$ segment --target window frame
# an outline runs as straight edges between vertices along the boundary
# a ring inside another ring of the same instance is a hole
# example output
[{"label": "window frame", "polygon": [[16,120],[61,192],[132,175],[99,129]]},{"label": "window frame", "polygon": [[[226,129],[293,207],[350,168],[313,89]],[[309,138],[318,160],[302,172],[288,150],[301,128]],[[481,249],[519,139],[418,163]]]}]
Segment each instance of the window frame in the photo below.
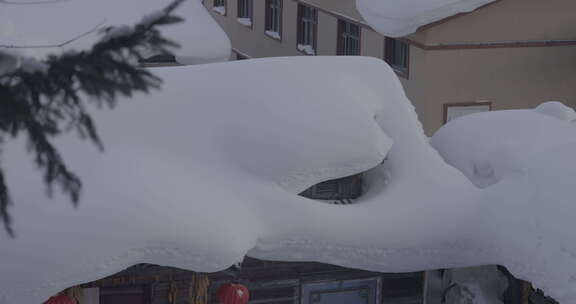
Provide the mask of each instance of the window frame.
[{"label": "window frame", "polygon": [[348,280],[339,280],[307,282],[303,282],[301,286],[300,297],[300,303],[305,304],[312,304],[311,297],[315,294],[319,294],[334,293],[350,291],[359,290],[366,286],[369,290],[373,292],[372,296],[374,297],[373,304],[382,303],[382,281],[381,277],[367,277],[369,278],[364,278]]},{"label": "window frame", "polygon": [[[478,102],[473,102],[451,103],[445,103],[443,106],[443,124],[445,124],[449,122],[448,117],[448,113],[451,108],[457,108],[478,107],[488,107],[487,111],[491,111],[493,110],[493,106],[492,102],[488,101],[482,101]],[[457,119],[459,117],[464,116],[466,115],[462,115],[455,118],[453,119]],[[485,111],[480,111],[477,113],[483,112],[487,112]]]},{"label": "window frame", "polygon": [[[282,42],[283,32],[283,0],[265,0],[265,14],[264,35],[276,41]],[[272,2],[275,2],[279,5],[276,7],[277,13],[276,11],[277,23],[277,31],[272,30],[271,27],[274,23],[271,15],[270,15],[273,10]],[[270,32],[274,32],[278,34],[278,38],[268,33]]]},{"label": "window frame", "polygon": [[[254,0],[237,0],[237,22],[244,26],[251,29],[253,28],[254,18]],[[248,25],[241,22],[240,19],[248,19],[250,20],[250,24]],[[242,13],[247,13],[248,17],[240,14]],[[241,8],[245,8],[243,9],[241,11]]]},{"label": "window frame", "polygon": [[[359,24],[346,19],[338,18],[337,32],[336,51],[337,56],[361,56],[362,52],[362,26]],[[349,54],[347,49],[346,42],[348,37],[344,37],[344,33],[351,35],[346,29],[356,27],[358,30],[358,34],[356,38],[358,47],[357,48],[357,54]]]},{"label": "window frame", "polygon": [[139,64],[143,67],[155,67],[172,66],[176,66],[181,65],[181,64],[177,62],[176,57],[175,55],[169,54],[160,54],[156,55],[139,60]]},{"label": "window frame", "polygon": [[[410,62],[410,44],[402,39],[398,39],[389,37],[385,37],[384,44],[384,54],[383,58],[394,70],[398,75],[402,77],[407,79],[409,78]],[[402,65],[398,65],[396,61],[397,59],[396,57],[397,53],[396,53],[398,45],[402,45],[406,47],[405,48],[404,57],[405,61]]]},{"label": "window frame", "polygon": [[[338,202],[345,202],[348,204],[362,196],[364,191],[364,174],[362,173],[325,181],[313,185],[302,192],[298,195],[314,200]],[[332,188],[336,190],[328,189]]]},{"label": "window frame", "polygon": [[[318,10],[317,8],[300,3],[298,3],[297,12],[297,33],[296,48],[301,54],[312,56],[317,55],[318,51],[317,47],[318,35]],[[304,38],[305,31],[304,28],[307,23],[308,25],[308,30],[307,32],[308,36],[312,36],[312,41],[309,41],[313,44],[306,44],[302,43]],[[309,10],[307,11],[313,12],[311,19],[313,19],[305,23],[304,16],[304,10]],[[313,54],[308,53],[300,48],[301,44],[303,46],[311,46],[314,52]],[[309,32],[312,31],[312,33]]]}]

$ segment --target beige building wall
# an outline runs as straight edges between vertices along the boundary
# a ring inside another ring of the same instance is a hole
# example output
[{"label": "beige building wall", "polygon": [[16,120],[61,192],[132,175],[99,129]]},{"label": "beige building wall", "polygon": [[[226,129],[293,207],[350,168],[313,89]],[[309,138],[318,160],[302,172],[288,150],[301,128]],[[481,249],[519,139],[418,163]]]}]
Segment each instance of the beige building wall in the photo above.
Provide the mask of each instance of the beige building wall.
[{"label": "beige building wall", "polygon": [[559,100],[572,107],[576,107],[576,46],[565,47],[517,48],[510,49],[503,48],[464,50],[427,51],[425,67],[421,72],[422,79],[418,80],[418,86],[422,87],[425,94],[417,97],[415,102],[422,121],[429,133],[443,125],[443,103],[450,103],[490,101],[496,110],[506,109],[527,108],[536,106],[544,101]]},{"label": "beige building wall", "polygon": [[[431,136],[444,122],[444,104],[449,103],[491,102],[494,109],[509,109],[533,107],[546,100],[560,100],[571,106],[576,105],[576,0],[499,0],[472,13],[454,17],[423,27],[420,31],[404,38],[410,43],[409,54],[409,73],[407,77],[400,77],[408,96],[412,101],[427,134]],[[240,24],[237,20],[237,0],[227,0],[227,16],[212,11],[213,16],[229,35],[235,50],[251,57],[294,56],[304,55],[296,49],[297,37],[297,5],[301,3],[318,8],[318,32],[317,55],[336,55],[338,18],[353,22],[361,26],[361,55],[384,58],[384,37],[370,28],[363,20],[355,7],[355,0],[283,0],[283,28],[281,40],[275,40],[264,34],[264,0],[254,0],[254,15],[252,28]],[[205,0],[206,5],[211,11],[213,0]],[[554,41],[547,44],[542,41]]]},{"label": "beige building wall", "polygon": [[[533,107],[545,101],[559,100],[572,107],[576,107],[576,2],[571,0],[499,0],[470,14],[452,18],[433,26],[421,29],[419,33],[419,42],[433,48],[425,51],[425,62],[421,70],[422,76],[417,85],[424,90],[425,94],[417,97],[417,109],[429,135],[443,124],[443,103],[491,101],[494,109],[511,109]],[[443,45],[448,47],[444,49],[437,47]]]},{"label": "beige building wall", "polygon": [[576,0],[497,0],[495,2],[462,17],[453,18],[426,30],[427,44],[432,44],[466,42],[522,41],[547,40],[576,40]]},{"label": "beige building wall", "polygon": [[[297,39],[297,13],[298,1],[290,0],[283,0],[282,40],[277,40],[265,35],[265,0],[254,0],[253,17],[252,27],[248,27],[238,22],[237,14],[237,0],[227,0],[226,16],[213,10],[213,0],[205,0],[204,3],[216,20],[223,28],[230,38],[234,49],[253,58],[305,55],[296,49]],[[362,55],[382,58],[383,54],[384,37],[374,31],[364,24],[354,5],[355,1],[345,0],[312,0],[299,2],[313,6],[330,2],[330,10],[319,10],[318,15],[317,55],[335,55],[337,44],[337,16],[353,22],[362,23]]]},{"label": "beige building wall", "polygon": [[[296,18],[291,18],[290,16],[296,15],[296,5],[290,1],[285,1],[283,9],[282,30],[281,40],[275,39],[265,34],[265,13],[264,0],[254,0],[253,17],[253,22],[251,27],[246,26],[237,21],[237,0],[227,0],[226,15],[223,15],[213,10],[213,0],[205,0],[205,5],[211,12],[217,22],[220,24],[231,40],[233,49],[254,58],[284,56],[293,56],[300,55],[295,46],[296,40],[296,31],[291,28],[296,27]],[[290,44],[293,48],[288,47]]]}]

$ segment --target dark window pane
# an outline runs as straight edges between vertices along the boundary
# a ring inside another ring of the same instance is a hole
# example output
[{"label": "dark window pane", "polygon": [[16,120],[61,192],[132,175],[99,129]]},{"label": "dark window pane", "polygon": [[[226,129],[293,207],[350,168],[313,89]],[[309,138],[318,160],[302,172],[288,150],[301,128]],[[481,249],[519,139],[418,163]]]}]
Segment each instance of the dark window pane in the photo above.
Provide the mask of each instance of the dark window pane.
[{"label": "dark window pane", "polygon": [[317,19],[317,13],[316,9],[300,4],[299,3],[298,10],[298,33],[297,38],[299,47],[308,47],[308,50],[312,51],[316,51],[316,41]]},{"label": "dark window pane", "polygon": [[362,195],[362,173],[357,175],[351,176],[338,179],[330,180],[314,185],[303,192],[299,195],[312,199],[325,200],[337,200],[356,199]]},{"label": "dark window pane", "polygon": [[282,13],[282,0],[266,0],[266,6],[265,13],[266,11],[265,21],[266,19],[265,29],[266,31],[275,32],[279,34],[281,33]]},{"label": "dark window pane", "polygon": [[361,30],[359,26],[355,24],[343,20],[339,20],[338,31],[338,44],[337,55],[360,55],[360,36]]},{"label": "dark window pane", "polygon": [[409,53],[409,46],[404,42],[400,40],[386,37],[385,42],[385,61],[393,67],[400,70],[407,70],[408,66],[409,56],[408,51]]},{"label": "dark window pane", "polygon": [[238,17],[241,18],[245,18],[252,19],[252,12],[253,0],[238,0]]}]

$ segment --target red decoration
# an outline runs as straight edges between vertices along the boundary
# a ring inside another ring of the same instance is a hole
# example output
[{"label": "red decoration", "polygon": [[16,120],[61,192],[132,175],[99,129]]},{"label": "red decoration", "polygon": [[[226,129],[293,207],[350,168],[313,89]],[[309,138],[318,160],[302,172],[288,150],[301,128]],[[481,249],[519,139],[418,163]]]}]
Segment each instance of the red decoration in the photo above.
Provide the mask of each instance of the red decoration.
[{"label": "red decoration", "polygon": [[231,284],[225,284],[220,286],[218,290],[217,296],[220,302],[224,304],[247,304],[249,299],[249,292],[247,288],[243,285],[230,283]]},{"label": "red decoration", "polygon": [[77,304],[75,300],[71,299],[71,298],[64,294],[61,294],[54,296],[49,299],[45,302],[42,304]]}]

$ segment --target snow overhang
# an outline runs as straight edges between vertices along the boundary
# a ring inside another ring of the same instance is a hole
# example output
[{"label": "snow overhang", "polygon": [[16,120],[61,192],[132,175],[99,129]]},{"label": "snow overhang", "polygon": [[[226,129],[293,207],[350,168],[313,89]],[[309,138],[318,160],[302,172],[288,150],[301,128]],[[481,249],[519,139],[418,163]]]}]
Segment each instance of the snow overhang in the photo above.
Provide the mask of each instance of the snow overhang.
[{"label": "snow overhang", "polygon": [[358,10],[369,25],[382,34],[393,37],[401,37],[416,32],[419,27],[429,24],[460,13],[470,12],[482,6],[498,0],[392,0],[388,1],[376,0],[356,0]]}]

